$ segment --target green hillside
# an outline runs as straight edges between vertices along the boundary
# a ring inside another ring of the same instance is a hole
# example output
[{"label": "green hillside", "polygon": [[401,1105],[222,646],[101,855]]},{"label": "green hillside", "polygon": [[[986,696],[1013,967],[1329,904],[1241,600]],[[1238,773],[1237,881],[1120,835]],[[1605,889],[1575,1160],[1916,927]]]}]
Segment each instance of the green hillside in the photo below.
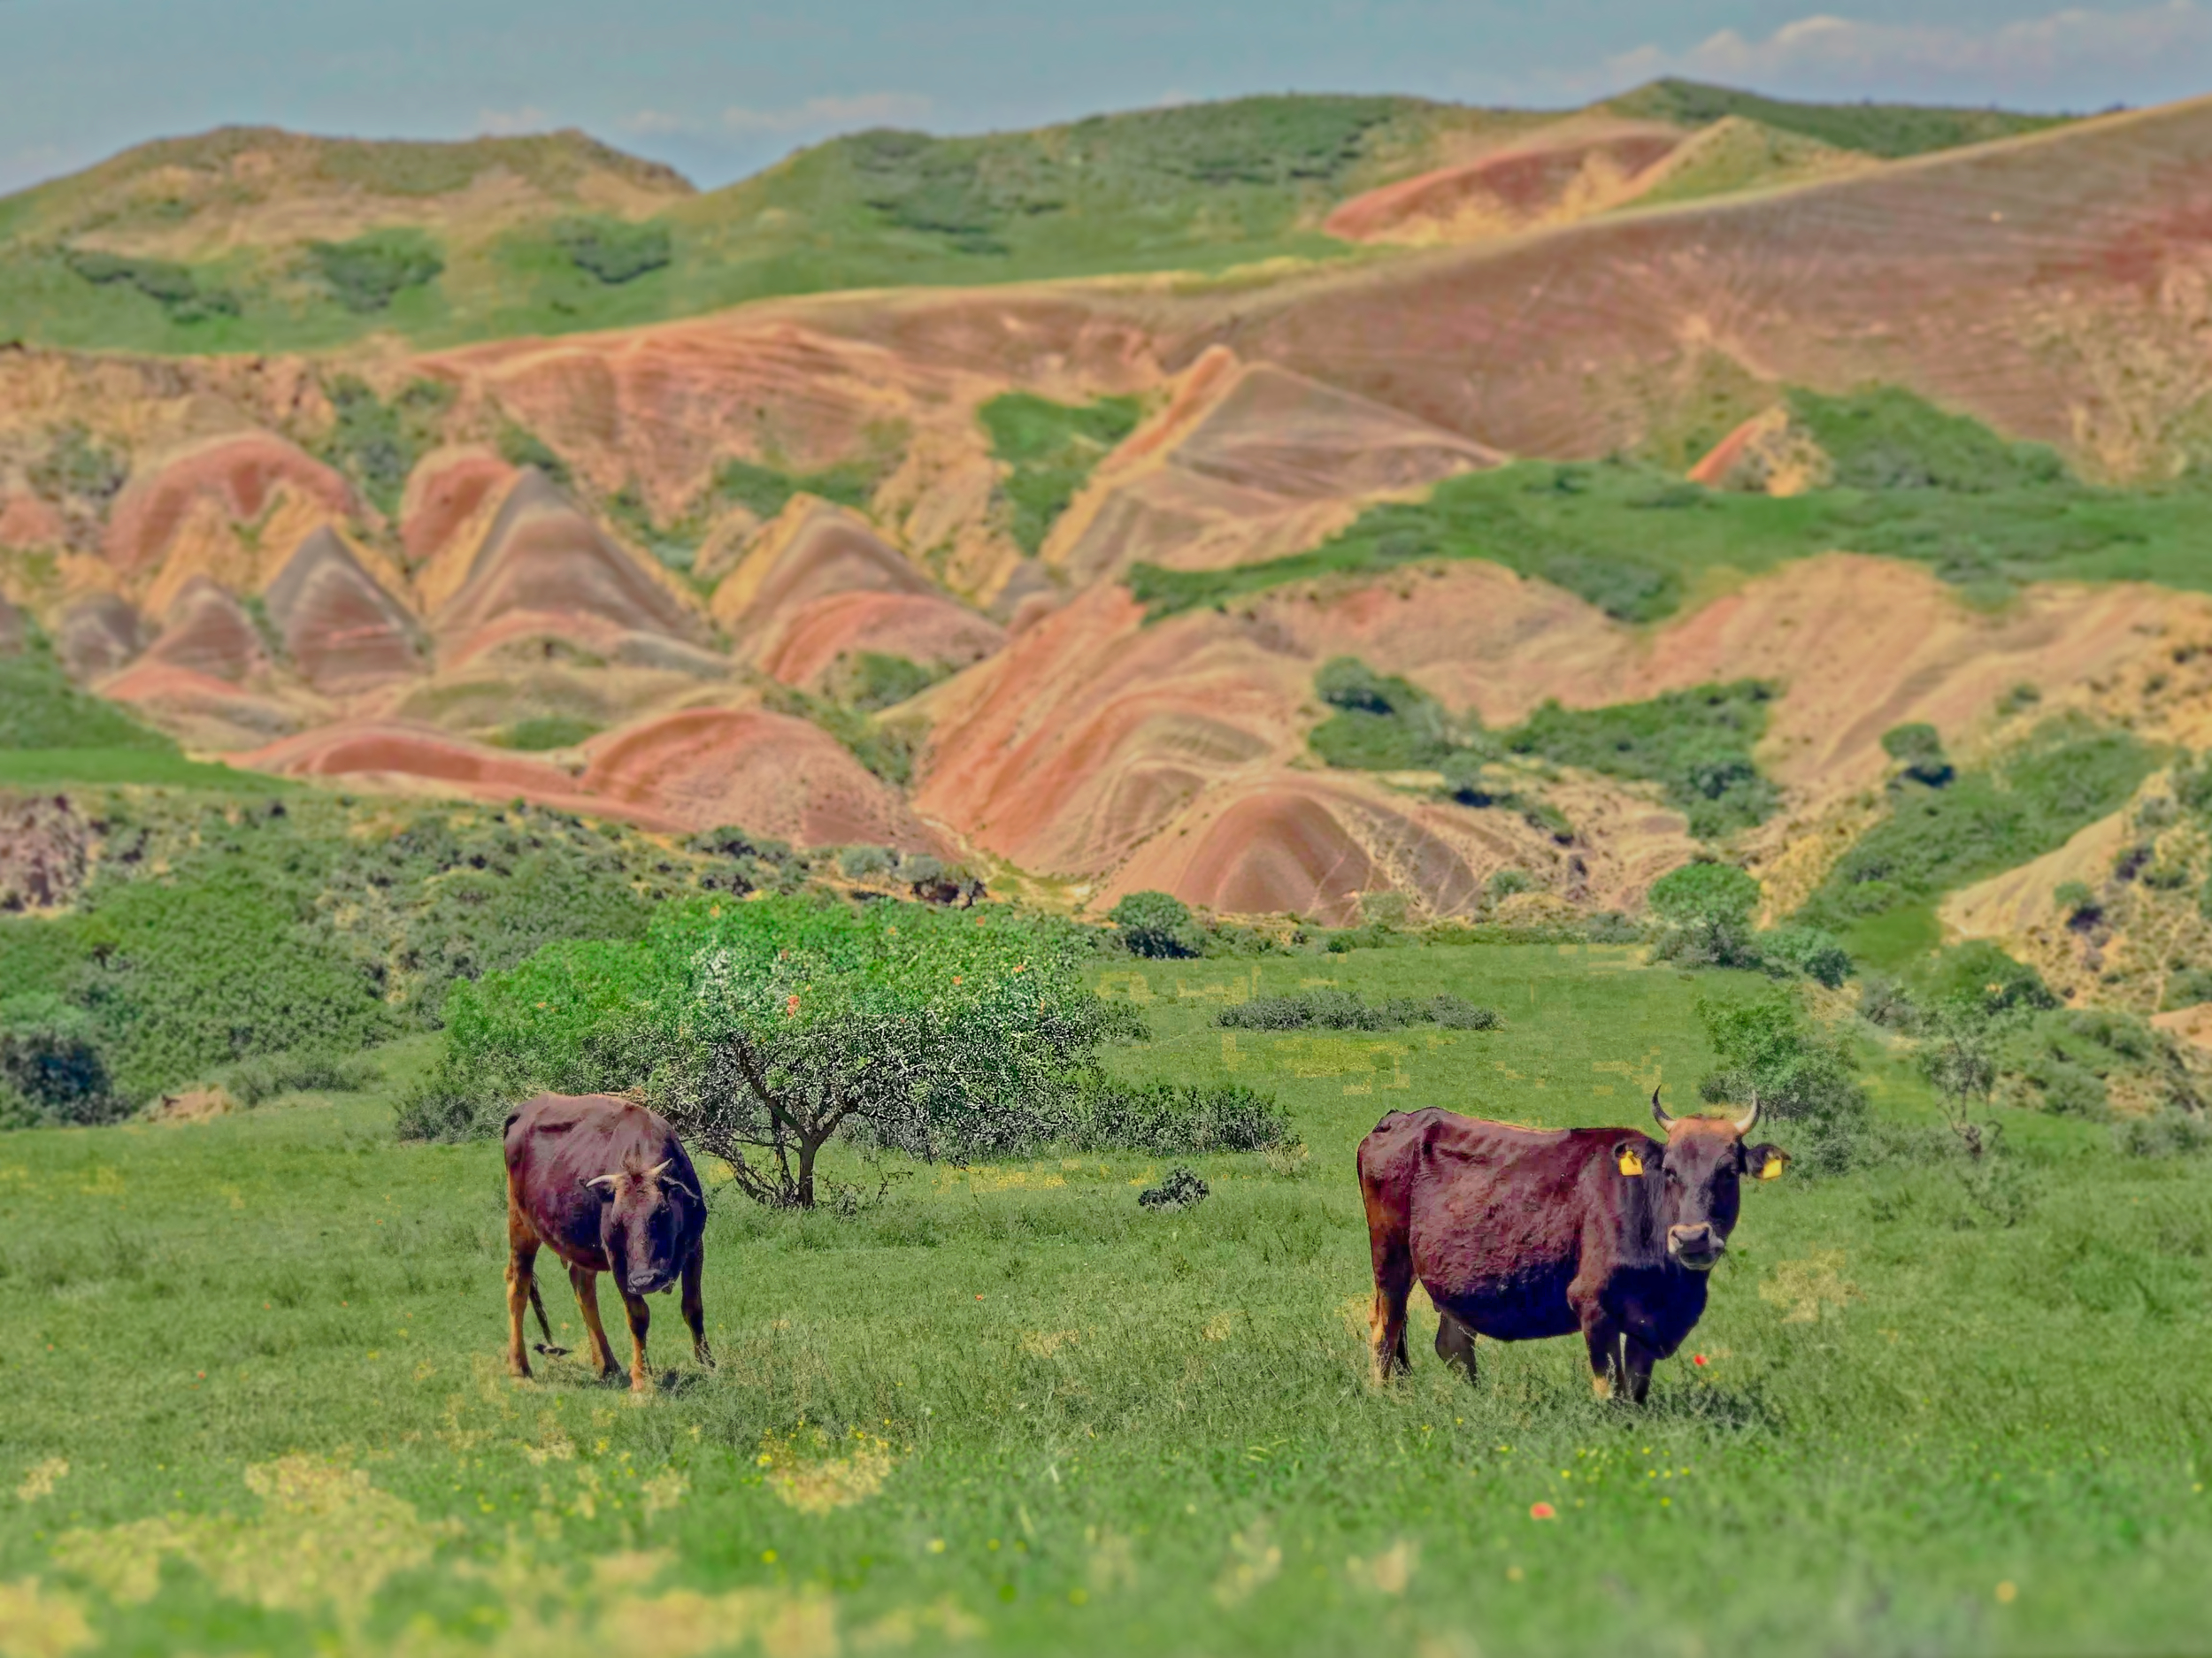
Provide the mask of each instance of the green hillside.
[{"label": "green hillside", "polygon": [[[1100,116],[1028,132],[945,138],[884,128],[830,140],[730,187],[701,196],[672,173],[572,133],[450,144],[327,140],[245,127],[142,146],[94,168],[0,201],[0,335],[56,346],[178,353],[327,349],[380,332],[426,345],[640,324],[779,296],[856,288],[970,284],[1173,270],[1208,272],[1266,261],[1395,257],[1338,242],[1318,229],[1330,210],[1350,197],[1559,119],[1565,111],[1494,111],[1406,97],[1283,95]],[[1915,154],[2047,126],[2054,118],[1889,106],[1799,105],[1667,81],[1601,107],[1693,128],[1741,115],[1778,132],[1882,157]],[[1783,164],[1770,158],[1677,187],[1671,197],[1757,185]]]},{"label": "green hillside", "polygon": [[2070,117],[2004,111],[1867,103],[1834,104],[1786,101],[1671,77],[1654,81],[1612,100],[1606,107],[1617,114],[1696,127],[1734,115],[1832,145],[1891,160],[2010,137],[2063,124]]}]

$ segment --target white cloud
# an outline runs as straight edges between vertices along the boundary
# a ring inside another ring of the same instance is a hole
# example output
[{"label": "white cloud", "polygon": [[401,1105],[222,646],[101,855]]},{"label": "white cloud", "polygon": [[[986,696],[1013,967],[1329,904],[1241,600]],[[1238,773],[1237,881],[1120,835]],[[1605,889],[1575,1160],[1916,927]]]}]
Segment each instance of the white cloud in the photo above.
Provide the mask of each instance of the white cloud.
[{"label": "white cloud", "polygon": [[849,96],[821,96],[780,110],[753,110],[733,105],[723,111],[719,124],[729,132],[751,134],[785,134],[907,123],[923,119],[932,109],[931,100],[924,95],[901,92],[879,92]]},{"label": "white cloud", "polygon": [[527,105],[509,111],[481,110],[478,114],[477,122],[479,132],[490,135],[503,136],[546,131],[551,127],[551,119],[547,111],[535,106]]},{"label": "white cloud", "polygon": [[1811,95],[1853,96],[1898,89],[1979,99],[2093,84],[2124,88],[2133,79],[2212,73],[2212,9],[2196,0],[2167,0],[2162,4],[2113,12],[2070,9],[1978,30],[1934,23],[1878,24],[1824,14],[1807,16],[1756,40],[1724,29],[1685,51],[1646,45],[1606,60],[1601,79],[1615,87],[1670,74]]}]

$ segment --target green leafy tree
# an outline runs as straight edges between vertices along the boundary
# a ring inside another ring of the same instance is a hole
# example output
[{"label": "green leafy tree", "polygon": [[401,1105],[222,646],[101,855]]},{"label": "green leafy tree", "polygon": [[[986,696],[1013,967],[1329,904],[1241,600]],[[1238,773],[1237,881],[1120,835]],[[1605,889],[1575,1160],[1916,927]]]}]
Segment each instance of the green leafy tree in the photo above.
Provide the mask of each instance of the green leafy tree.
[{"label": "green leafy tree", "polygon": [[1658,957],[1691,965],[1755,966],[1760,959],[1753,942],[1753,917],[1762,895],[1756,880],[1740,868],[1717,863],[1694,863],[1669,873],[1653,885],[1648,894],[1649,907],[1665,928],[1657,948]]},{"label": "green leafy tree", "polygon": [[1108,917],[1118,930],[1125,947],[1134,955],[1157,958],[1178,958],[1199,954],[1192,911],[1181,901],[1164,892],[1147,891],[1128,894],[1118,902]]},{"label": "green leafy tree", "polygon": [[1805,1125],[1809,1166],[1834,1171],[1847,1167],[1868,1120],[1868,1098],[1855,1077],[1856,1064],[1846,1042],[1821,1029],[1807,1017],[1796,994],[1778,994],[1740,1002],[1704,996],[1698,1001],[1698,1014],[1722,1065],[1701,1081],[1700,1092],[1708,1101],[1747,1103],[1755,1092],[1763,1113]]},{"label": "green leafy tree", "polygon": [[1939,733],[1931,723],[1914,723],[1897,726],[1886,733],[1881,741],[1886,753],[1902,765],[1902,775],[1930,787],[1942,787],[1952,781],[1956,773],[1945,754]]}]

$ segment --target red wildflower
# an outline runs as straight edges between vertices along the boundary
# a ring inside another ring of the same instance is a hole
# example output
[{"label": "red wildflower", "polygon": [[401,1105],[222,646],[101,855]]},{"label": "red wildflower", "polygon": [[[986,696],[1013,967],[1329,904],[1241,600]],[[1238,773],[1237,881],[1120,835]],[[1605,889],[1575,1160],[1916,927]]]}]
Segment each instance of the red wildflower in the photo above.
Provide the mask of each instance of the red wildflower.
[{"label": "red wildflower", "polygon": [[1694,1365],[1701,1367],[1707,1365],[1708,1362],[1707,1356],[1702,1354],[1693,1355],[1693,1362]]},{"label": "red wildflower", "polygon": [[1551,1503],[1540,1501],[1532,1504],[1529,1511],[1532,1520],[1552,1520],[1556,1518],[1556,1511]]},{"label": "red wildflower", "polygon": [[786,1006],[787,1017],[796,1017],[800,1008],[800,996],[795,993],[787,996]]}]

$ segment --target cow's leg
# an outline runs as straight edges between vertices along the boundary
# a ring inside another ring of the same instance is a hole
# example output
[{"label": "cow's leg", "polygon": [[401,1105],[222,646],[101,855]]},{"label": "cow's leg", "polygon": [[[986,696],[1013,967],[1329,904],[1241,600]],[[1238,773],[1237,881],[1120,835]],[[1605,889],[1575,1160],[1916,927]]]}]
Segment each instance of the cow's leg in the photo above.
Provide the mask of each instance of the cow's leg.
[{"label": "cow's leg", "polygon": [[1623,1373],[1622,1347],[1625,1337],[1617,1323],[1594,1307],[1584,1314],[1584,1331],[1591,1369],[1594,1397],[1602,1401],[1613,1397],[1617,1380]]},{"label": "cow's leg", "polygon": [[1623,1372],[1626,1394],[1631,1401],[1640,1404],[1647,1400],[1652,1374],[1658,1355],[1632,1335],[1624,1335],[1624,1361]]},{"label": "cow's leg", "polygon": [[1477,1377],[1476,1332],[1448,1312],[1439,1308],[1440,1324],[1435,1341],[1436,1351],[1446,1364],[1463,1370],[1470,1383]]},{"label": "cow's leg", "polygon": [[511,1191],[509,1212],[510,1260],[506,1278],[510,1332],[507,1359],[510,1374],[525,1380],[532,1376],[525,1344],[525,1315],[534,1289],[534,1262],[541,1240]]},{"label": "cow's leg", "polygon": [[702,1286],[703,1259],[703,1244],[695,1248],[683,1267],[680,1295],[682,1315],[694,1339],[695,1358],[703,1368],[713,1368],[714,1362],[704,1332]]},{"label": "cow's leg", "polygon": [[596,1286],[597,1273],[589,1269],[572,1264],[570,1268],[571,1279],[589,1339],[591,1353],[603,1376],[610,1377],[618,1373],[619,1368],[614,1357],[602,1322]]},{"label": "cow's leg", "polygon": [[1377,1264],[1377,1284],[1371,1311],[1371,1339],[1375,1379],[1380,1384],[1394,1374],[1409,1373],[1410,1367],[1406,1341],[1408,1303],[1412,1277],[1409,1262],[1402,1256],[1386,1270],[1379,1259]]},{"label": "cow's leg", "polygon": [[634,1358],[631,1369],[631,1386],[634,1393],[650,1392],[653,1386],[647,1366],[647,1339],[649,1324],[649,1309],[644,1298],[623,1291],[622,1296],[634,1347]]}]

